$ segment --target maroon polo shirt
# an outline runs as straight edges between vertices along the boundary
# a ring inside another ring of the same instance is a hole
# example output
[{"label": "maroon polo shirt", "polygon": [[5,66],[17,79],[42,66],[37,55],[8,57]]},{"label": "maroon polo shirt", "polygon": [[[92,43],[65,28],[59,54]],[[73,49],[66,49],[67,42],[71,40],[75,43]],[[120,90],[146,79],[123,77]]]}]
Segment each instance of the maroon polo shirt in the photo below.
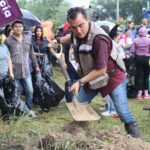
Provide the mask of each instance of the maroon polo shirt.
[{"label": "maroon polo shirt", "polygon": [[[110,53],[111,51],[111,47],[109,43],[110,43],[108,38],[102,38],[102,36],[100,35],[96,37],[95,38],[93,44],[93,48],[92,53],[95,64],[95,69],[102,69],[106,67],[107,68],[107,72],[110,72],[115,66],[115,62],[109,58]],[[107,86],[100,89],[100,92],[103,97],[104,97],[109,94],[124,80],[125,80],[126,76],[124,72],[122,72],[117,66],[115,70],[115,71],[110,77],[109,82]]]}]

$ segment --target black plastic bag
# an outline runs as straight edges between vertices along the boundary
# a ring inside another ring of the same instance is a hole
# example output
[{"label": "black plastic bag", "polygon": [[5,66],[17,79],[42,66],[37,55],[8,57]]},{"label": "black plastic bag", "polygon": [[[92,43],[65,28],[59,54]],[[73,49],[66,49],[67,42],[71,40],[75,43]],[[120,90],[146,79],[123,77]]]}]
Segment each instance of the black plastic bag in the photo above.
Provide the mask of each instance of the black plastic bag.
[{"label": "black plastic bag", "polygon": [[47,80],[41,77],[41,74],[37,74],[39,75],[36,75],[36,82],[34,77],[33,84],[34,92],[33,101],[40,106],[42,110],[47,112],[49,111],[51,107],[55,107],[59,105],[59,102],[63,99],[64,95],[64,91],[53,81],[49,79],[49,82],[47,82]]}]

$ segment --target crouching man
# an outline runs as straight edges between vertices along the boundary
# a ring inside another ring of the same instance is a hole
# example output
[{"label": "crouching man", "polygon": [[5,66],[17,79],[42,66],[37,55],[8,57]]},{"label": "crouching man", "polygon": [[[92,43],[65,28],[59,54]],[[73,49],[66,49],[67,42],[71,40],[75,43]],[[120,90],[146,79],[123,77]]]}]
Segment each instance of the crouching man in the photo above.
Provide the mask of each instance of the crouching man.
[{"label": "crouching man", "polygon": [[[74,52],[75,57],[78,64],[79,64],[78,73],[80,76],[80,80],[79,80],[73,84],[70,90],[78,93],[78,99],[80,103],[90,102],[93,98],[95,96],[100,92],[103,97],[109,94],[112,99],[117,112],[125,126],[127,133],[136,138],[140,137],[139,129],[135,119],[129,109],[128,104],[126,89],[126,76],[123,69],[117,63],[114,59],[110,57],[112,49],[112,41],[101,28],[97,27],[94,23],[88,20],[86,12],[83,8],[77,7],[72,8],[68,11],[67,18],[68,23],[69,21],[70,27],[72,32],[70,36],[63,37],[57,40],[59,43],[66,44],[73,44]],[[109,75],[109,80],[107,85],[103,87],[98,87],[95,89],[92,88],[92,86],[89,86],[89,82],[96,79],[101,76],[103,76],[107,72]]]}]

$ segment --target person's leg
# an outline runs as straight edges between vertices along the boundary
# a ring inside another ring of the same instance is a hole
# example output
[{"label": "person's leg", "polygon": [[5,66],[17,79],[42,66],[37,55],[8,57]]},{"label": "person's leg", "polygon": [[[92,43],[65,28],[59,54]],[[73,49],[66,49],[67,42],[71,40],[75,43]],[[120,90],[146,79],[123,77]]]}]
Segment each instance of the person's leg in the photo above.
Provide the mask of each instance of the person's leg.
[{"label": "person's leg", "polygon": [[135,85],[138,92],[137,95],[137,99],[142,99],[142,93],[143,87],[144,75],[143,64],[142,57],[140,56],[135,56],[135,64],[136,68],[135,77]]},{"label": "person's leg", "polygon": [[99,90],[93,90],[86,92],[83,87],[81,87],[78,94],[77,98],[78,102],[83,103],[88,103],[86,102],[90,103],[93,98],[97,95],[98,92],[99,94]]},{"label": "person's leg", "polygon": [[110,106],[111,108],[110,103],[110,99],[111,99],[109,95],[105,96],[104,98],[106,101],[107,111],[110,111]]},{"label": "person's leg", "polygon": [[131,134],[131,136],[136,137],[140,137],[140,135],[138,127],[136,123],[136,121],[129,109],[127,96],[126,87],[126,80],[124,80],[121,84],[110,93],[110,97],[111,97],[117,112],[121,120],[125,125],[125,127],[127,131],[127,133]]},{"label": "person's leg", "polygon": [[113,103],[112,99],[110,97],[110,112],[115,111],[116,111],[116,110]]},{"label": "person's leg", "polygon": [[15,91],[14,91],[12,99],[14,107],[17,108],[20,103],[21,99],[20,101],[20,95],[22,91],[22,89],[20,87],[20,80],[16,79],[15,80]]},{"label": "person's leg", "polygon": [[29,110],[25,104],[21,99],[20,97],[23,92],[23,88],[21,82],[22,82],[20,78],[20,80],[16,79],[15,80],[15,91],[13,93],[13,97],[12,98],[13,104],[16,110],[16,115],[19,115],[22,111],[22,113],[25,112],[29,112]]},{"label": "person's leg", "polygon": [[102,112],[101,115],[104,116],[112,116],[116,115],[116,111],[114,105],[110,96],[108,94],[105,98],[107,106],[107,107],[106,111]]},{"label": "person's leg", "polygon": [[150,73],[149,59],[149,57],[147,56],[143,56],[143,61],[144,75],[144,84],[143,82],[144,86],[144,99],[150,99],[150,96],[148,92],[148,80]]},{"label": "person's leg", "polygon": [[2,87],[0,89],[0,108],[2,111],[2,116],[9,114],[9,106],[8,106],[4,96],[4,93]]},{"label": "person's leg", "polygon": [[33,94],[33,88],[31,78],[31,76],[27,77],[29,78],[21,79],[21,83],[23,86],[25,91],[26,97],[25,103],[29,110],[33,109],[32,108],[32,104]]}]

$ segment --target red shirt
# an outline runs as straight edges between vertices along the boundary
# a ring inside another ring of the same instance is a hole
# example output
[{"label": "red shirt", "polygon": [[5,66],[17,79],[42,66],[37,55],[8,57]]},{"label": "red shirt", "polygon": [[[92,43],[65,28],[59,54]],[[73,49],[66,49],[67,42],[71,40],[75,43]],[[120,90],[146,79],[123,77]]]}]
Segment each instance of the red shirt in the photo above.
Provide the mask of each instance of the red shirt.
[{"label": "red shirt", "polygon": [[[107,72],[111,71],[115,66],[115,62],[109,58],[110,52],[111,52],[110,47],[108,44],[109,41],[106,37],[105,40],[102,38],[100,37],[102,36],[97,36],[94,40],[93,44],[93,48],[92,52],[93,58],[95,62],[95,69],[98,69],[107,68]],[[104,97],[113,91],[126,77],[125,73],[121,71],[117,66],[115,70],[115,71],[110,77],[109,82],[107,86],[100,89],[100,92],[103,97]],[[107,39],[108,41],[108,42],[106,41]]]}]

